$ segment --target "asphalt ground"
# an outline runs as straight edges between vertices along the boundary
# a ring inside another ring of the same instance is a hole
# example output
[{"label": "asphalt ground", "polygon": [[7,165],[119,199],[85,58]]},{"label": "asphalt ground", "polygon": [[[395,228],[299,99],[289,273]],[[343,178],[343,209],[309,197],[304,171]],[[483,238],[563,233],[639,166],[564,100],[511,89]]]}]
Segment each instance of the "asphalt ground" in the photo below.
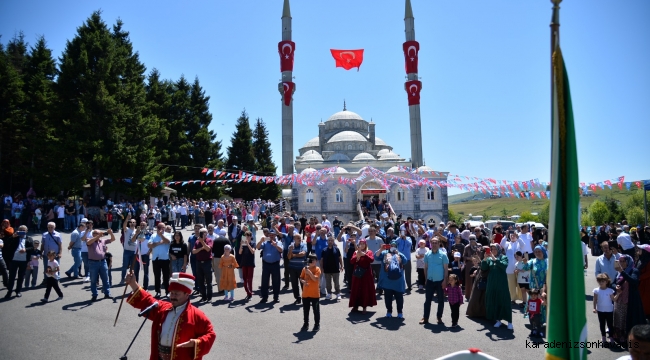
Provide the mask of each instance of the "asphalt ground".
[{"label": "asphalt ground", "polygon": [[[245,293],[241,286],[235,292],[235,301],[227,304],[216,295],[211,303],[198,303],[198,297],[193,298],[193,304],[205,312],[212,322],[217,335],[216,343],[205,359],[276,359],[300,356],[335,359],[380,359],[402,357],[417,359],[430,359],[473,347],[500,359],[541,359],[544,355],[544,343],[535,348],[533,343],[540,339],[529,337],[530,326],[518,307],[513,309],[514,330],[508,330],[505,325],[495,329],[492,322],[464,317],[467,304],[461,306],[459,328],[451,328],[451,314],[447,303],[443,317],[444,325],[430,324],[423,326],[418,324],[423,312],[424,294],[415,290],[404,298],[404,319],[387,318],[383,298],[378,298],[378,306],[369,309],[366,314],[350,313],[345,288],[342,283],[344,296],[342,301],[320,299],[321,331],[300,332],[303,317],[302,306],[294,305],[291,290],[283,291],[278,304],[260,304],[258,295],[249,302],[244,302]],[[117,241],[109,245],[109,251],[114,255],[112,273],[114,285],[111,292],[115,299],[101,299],[92,303],[89,285],[79,280],[68,279],[62,274],[61,286],[65,299],[42,304],[45,288],[23,289],[23,297],[0,301],[0,360],[27,359],[120,359],[141,323],[136,310],[124,302],[117,325],[112,327],[125,286],[118,286],[122,263],[122,246]],[[587,302],[588,340],[593,341],[586,350],[592,359],[615,359],[628,353],[618,348],[604,348],[597,342],[600,338],[597,316],[591,312],[592,289],[597,286],[593,272],[596,258],[589,256],[589,268],[585,277],[585,298]],[[151,324],[147,322],[128,355],[130,359],[147,359],[149,355],[150,333]],[[258,256],[253,285],[257,289],[261,282],[261,260]],[[64,252],[60,267],[66,271],[72,264],[70,252]],[[69,241],[70,233],[63,233],[64,247]],[[150,274],[150,293],[153,293],[153,274]],[[183,232],[186,240],[190,234],[189,227]],[[6,289],[0,287],[0,298],[5,295]],[[434,315],[437,304],[433,303],[431,308]],[[414,265],[412,280],[417,278]],[[50,296],[51,300],[56,298],[54,291]],[[43,279],[40,273],[38,283]]]}]

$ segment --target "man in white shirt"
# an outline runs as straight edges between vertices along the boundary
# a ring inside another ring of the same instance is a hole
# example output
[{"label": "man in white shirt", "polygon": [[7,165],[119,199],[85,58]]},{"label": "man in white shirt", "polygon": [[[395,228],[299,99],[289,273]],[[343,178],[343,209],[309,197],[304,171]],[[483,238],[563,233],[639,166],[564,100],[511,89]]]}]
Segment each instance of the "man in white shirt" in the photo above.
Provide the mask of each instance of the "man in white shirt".
[{"label": "man in white shirt", "polygon": [[322,215],[322,220],[321,225],[325,227],[327,227],[328,232],[332,231],[333,230],[332,227],[331,222],[327,219],[327,215],[325,214]]},{"label": "man in white shirt", "polygon": [[182,203],[179,210],[180,210],[181,224],[181,229],[185,229],[188,219],[188,209],[185,203]]},{"label": "man in white shirt", "polygon": [[57,217],[57,222],[56,226],[63,230],[64,226],[65,212],[65,207],[63,203],[59,203],[59,205],[56,209]]},{"label": "man in white shirt", "polygon": [[635,253],[635,244],[633,243],[629,234],[629,226],[624,224],[623,229],[617,228],[617,232],[618,234],[617,238],[617,242],[622,249],[622,253],[629,255],[634,259]]},{"label": "man in white shirt", "polygon": [[533,247],[532,243],[533,239],[531,235],[528,231],[529,229],[528,224],[522,224],[521,229],[521,234],[520,232],[519,237],[524,243],[524,256],[527,252],[528,256],[528,259],[534,259],[535,257],[533,253]]},{"label": "man in white shirt", "polygon": [[228,229],[224,226],[224,222],[221,218],[217,223],[217,227],[215,228],[214,229],[214,233],[219,237],[228,237],[227,230]]}]

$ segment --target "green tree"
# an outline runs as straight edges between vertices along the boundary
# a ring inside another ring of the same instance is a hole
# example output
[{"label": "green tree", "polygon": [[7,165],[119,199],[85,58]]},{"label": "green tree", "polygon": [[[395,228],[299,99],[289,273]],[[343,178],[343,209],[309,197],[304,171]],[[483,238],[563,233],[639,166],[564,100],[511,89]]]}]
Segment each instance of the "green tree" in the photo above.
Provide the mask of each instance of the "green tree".
[{"label": "green tree", "polygon": [[538,217],[540,222],[548,227],[549,226],[550,216],[550,201],[546,201],[543,208],[542,209],[539,213]]},{"label": "green tree", "polygon": [[522,223],[530,221],[539,222],[539,220],[538,216],[532,215],[531,212],[527,211],[520,213],[520,215],[519,222],[523,222]]},{"label": "green tree", "polygon": [[625,215],[625,217],[628,223],[631,227],[636,225],[639,224],[644,224],[644,213],[643,208],[639,207],[632,207],[628,209],[627,208]]},{"label": "green tree", "polygon": [[626,212],[630,209],[637,207],[643,208],[643,190],[639,189],[636,190],[634,190],[632,196],[628,198],[625,202],[623,206],[623,208]]},{"label": "green tree", "polygon": [[450,208],[448,210],[448,221],[453,221],[459,224],[462,223],[463,219],[462,215],[458,214],[455,212]]},{"label": "green tree", "polygon": [[[252,131],[250,127],[248,114],[243,110],[236,123],[236,129],[231,138],[231,144],[227,149],[227,154],[226,169],[236,172],[241,171],[251,173],[255,171],[256,165],[253,148],[252,139]],[[247,200],[255,198],[257,194],[255,192],[256,184],[243,182],[238,183],[234,182],[231,187],[230,195],[234,198],[242,198]]]},{"label": "green tree", "polygon": [[133,51],[128,32],[123,30],[123,23],[119,19],[111,30],[102,19],[100,11],[96,11],[78,28],[75,37],[67,43],[60,60],[60,70],[57,85],[60,100],[59,109],[61,115],[60,136],[66,136],[65,150],[76,156],[66,160],[66,170],[71,174],[79,174],[80,178],[69,178],[68,183],[79,188],[86,180],[94,188],[90,196],[97,201],[100,180],[104,178],[121,178],[132,177],[139,196],[152,191],[151,183],[160,180],[165,170],[160,166],[153,145],[156,139],[157,123],[155,116],[147,115],[147,103],[145,95],[144,79],[145,66],[140,62],[138,53]]},{"label": "green tree", "polygon": [[[22,107],[24,102],[23,81],[22,75],[24,64],[19,58],[25,56],[27,45],[24,41],[24,37],[21,33],[9,42],[6,48],[0,43],[0,127],[3,131],[0,131],[0,186],[3,192],[13,193],[14,174],[14,160],[19,159],[19,151],[18,144],[21,138],[25,136],[24,132],[25,128],[24,115]],[[16,184],[21,183],[20,179],[16,179]]]},{"label": "green tree", "polygon": [[609,211],[606,204],[599,200],[595,200],[589,207],[589,216],[592,221],[592,223],[598,226],[603,224],[610,216]]},{"label": "green tree", "polygon": [[624,214],[619,201],[613,198],[607,198],[605,201],[605,205],[606,205],[609,211],[609,215],[607,221],[610,222],[620,222],[623,218]]},{"label": "green tree", "polygon": [[[257,175],[268,176],[276,176],[277,166],[272,162],[272,154],[271,145],[268,139],[268,132],[265,124],[261,117],[256,120],[255,128],[253,131],[253,150],[256,163],[256,171]],[[261,182],[258,185],[258,196],[263,199],[275,199],[279,197],[281,189],[274,181],[268,184]]]},{"label": "green tree", "polygon": [[508,213],[506,209],[507,208],[503,208],[501,212],[502,217],[503,219],[507,218]]}]

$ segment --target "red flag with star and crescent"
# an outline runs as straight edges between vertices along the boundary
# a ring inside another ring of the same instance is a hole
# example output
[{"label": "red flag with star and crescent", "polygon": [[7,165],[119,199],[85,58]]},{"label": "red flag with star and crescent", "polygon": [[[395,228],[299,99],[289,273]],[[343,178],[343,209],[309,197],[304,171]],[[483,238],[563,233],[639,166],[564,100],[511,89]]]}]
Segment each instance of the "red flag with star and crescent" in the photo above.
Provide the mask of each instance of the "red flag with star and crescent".
[{"label": "red flag with star and crescent", "polygon": [[295,43],[289,40],[285,40],[278,43],[278,51],[280,56],[281,64],[281,72],[288,71],[293,71],[294,59]]},{"label": "red flag with star and crescent", "polygon": [[295,84],[292,82],[288,81],[282,83],[283,89],[283,96],[284,104],[285,106],[289,106],[291,102],[292,98],[293,90],[294,92]]},{"label": "red flag with star and crescent", "polygon": [[422,83],[420,81],[416,80],[412,80],[405,83],[405,90],[407,91],[408,95],[408,104],[409,106],[414,105],[419,105],[420,103],[420,92],[422,87]]},{"label": "red flag with star and crescent", "polygon": [[358,71],[363,61],[363,49],[351,50],[342,50],[330,49],[332,55],[336,62],[336,67],[343,67],[346,71],[356,67]]},{"label": "red flag with star and crescent", "polygon": [[405,59],[405,69],[407,74],[412,73],[418,73],[418,61],[419,43],[416,41],[407,41],[403,43],[403,48]]}]

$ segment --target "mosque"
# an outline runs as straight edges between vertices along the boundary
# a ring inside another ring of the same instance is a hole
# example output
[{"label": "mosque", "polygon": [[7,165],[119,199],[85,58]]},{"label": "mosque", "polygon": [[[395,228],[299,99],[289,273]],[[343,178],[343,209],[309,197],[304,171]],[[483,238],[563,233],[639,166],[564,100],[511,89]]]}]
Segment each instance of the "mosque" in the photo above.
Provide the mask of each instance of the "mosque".
[{"label": "mosque", "polygon": [[[299,173],[306,174],[328,168],[337,167],[336,173],[327,181],[314,185],[293,184],[291,190],[291,208],[301,214],[314,215],[327,214],[331,219],[336,215],[344,222],[359,219],[358,202],[375,197],[389,202],[396,213],[429,221],[446,221],[448,217],[447,188],[434,186],[402,187],[395,183],[382,184],[382,180],[371,176],[359,177],[368,166],[394,176],[409,177],[397,167],[408,167],[422,171],[434,171],[423,164],[420,110],[420,92],[422,85],[417,73],[419,43],[415,41],[414,20],[410,0],[406,0],[405,13],[405,25],[406,41],[403,46],[407,79],[404,86],[408,97],[411,149],[411,155],[409,160],[395,153],[390,145],[376,135],[375,123],[364,119],[357,113],[347,110],[345,103],[342,110],[332,115],[324,122],[318,123],[318,135],[302,146],[297,157],[293,158],[293,97],[296,87],[293,81],[293,60],[295,44],[291,39],[291,19],[289,0],[284,0],[282,20],[282,41],[277,45],[281,63],[282,81],[277,85],[282,97],[282,163],[283,174]],[[429,173],[421,172],[419,176],[435,181],[446,181],[448,173],[444,172]],[[348,181],[338,181],[339,178],[359,180],[353,183]]]}]

